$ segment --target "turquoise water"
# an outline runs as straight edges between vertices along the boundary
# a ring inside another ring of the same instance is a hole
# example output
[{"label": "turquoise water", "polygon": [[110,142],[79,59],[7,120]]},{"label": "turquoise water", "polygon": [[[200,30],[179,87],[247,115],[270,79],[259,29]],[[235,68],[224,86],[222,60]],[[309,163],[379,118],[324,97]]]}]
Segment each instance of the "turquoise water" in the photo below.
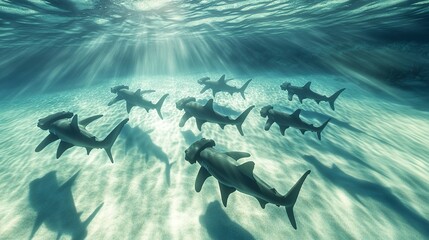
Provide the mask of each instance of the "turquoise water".
[{"label": "turquoise water", "polygon": [[[429,235],[428,176],[429,115],[427,105],[428,75],[428,1],[418,1],[226,1],[20,1],[0,1],[0,134],[0,239],[153,239],[427,239]],[[185,161],[185,149],[201,138],[214,139],[218,151],[241,151],[250,153],[251,157],[238,160],[240,164],[249,161],[255,162],[254,173],[282,194],[286,193],[306,170],[312,170],[303,185],[294,209],[298,230],[293,229],[284,209],[269,203],[264,210],[254,197],[238,192],[230,195],[227,208],[223,206],[217,181],[209,177],[198,194],[193,188],[200,165]],[[83,147],[73,147],[56,160],[58,141],[35,153],[37,146],[48,134],[36,126],[38,120],[58,111],[68,111],[78,114],[80,119],[99,114],[104,116],[87,126],[87,130],[102,140],[122,119],[129,118],[112,148],[113,165],[104,149],[93,149],[89,155]],[[244,137],[231,125],[222,130],[217,124],[205,123],[200,132],[193,117],[182,128],[178,125],[184,112],[176,109],[176,101],[191,95],[203,104],[213,97],[211,90],[201,93],[202,86],[196,80],[207,76],[216,81],[223,74],[232,79],[229,84],[239,86],[252,79],[243,99],[239,94],[218,93],[214,99],[214,110],[234,118],[251,105],[255,105],[243,124]],[[301,133],[298,129],[288,128],[284,137],[275,123],[269,131],[264,131],[265,119],[260,116],[260,109],[267,105],[290,114],[300,107],[302,119],[317,126],[331,118],[319,141],[315,132]],[[124,101],[108,106],[108,102],[116,96],[109,89],[120,84],[128,85],[131,90],[156,90],[143,96],[154,103],[165,94],[169,94],[161,109],[163,120],[155,111],[134,107],[128,115]],[[279,86],[286,81],[301,87],[310,80],[314,91],[329,95],[342,88],[347,88],[335,102],[335,112],[325,102],[317,103],[306,98],[301,105],[296,95],[291,102]]]}]

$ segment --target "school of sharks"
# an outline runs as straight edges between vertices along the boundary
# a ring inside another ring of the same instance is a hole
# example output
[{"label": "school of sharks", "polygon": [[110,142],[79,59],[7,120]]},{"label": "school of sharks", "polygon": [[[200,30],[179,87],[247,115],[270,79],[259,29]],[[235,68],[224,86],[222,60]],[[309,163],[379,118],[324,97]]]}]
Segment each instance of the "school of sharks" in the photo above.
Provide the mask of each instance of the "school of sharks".
[{"label": "school of sharks", "polygon": [[[298,229],[293,209],[304,182],[311,170],[306,171],[286,194],[282,195],[277,190],[253,173],[255,166],[254,161],[249,161],[239,164],[237,160],[252,156],[248,153],[236,151],[221,152],[215,148],[216,143],[214,139],[201,138],[193,143],[185,150],[185,160],[192,164],[199,163],[201,167],[195,181],[195,191],[200,192],[206,179],[212,176],[218,181],[222,203],[226,208],[229,195],[236,191],[255,197],[263,209],[268,202],[279,207],[284,206],[291,225],[294,229]],[[114,163],[112,148],[119,134],[130,119],[122,119],[104,139],[97,138],[86,129],[87,126],[104,115],[96,115],[84,118],[80,118],[77,113],[61,111],[39,119],[37,125],[40,129],[48,131],[48,134],[35,149],[36,153],[42,151],[46,146],[59,140],[56,156],[58,159],[67,150],[74,147],[82,147],[86,149],[88,156],[93,149],[104,149],[110,161]],[[190,118],[195,118],[198,130],[203,132],[203,124],[207,123],[218,124],[222,130],[227,125],[232,125],[236,127],[241,136],[245,136],[242,125],[255,106],[250,106],[241,113],[238,117],[226,116],[215,111],[213,107],[214,100],[210,98],[204,105],[199,103],[195,97],[187,97],[176,101],[176,108],[185,113],[180,120],[179,127],[183,127]],[[268,105],[259,110],[260,116],[267,119],[265,126],[260,128],[266,131],[275,123],[279,126],[281,134],[285,136],[285,130],[290,127],[298,129],[303,135],[306,131],[315,132],[320,141],[322,132],[329,122],[330,118],[318,127],[301,119],[300,116],[301,108],[291,113],[274,110],[273,106]],[[119,85],[111,88],[111,93],[117,95],[107,104],[110,106],[122,100],[126,102],[126,110],[129,114],[133,107],[139,107],[148,111],[155,109],[161,120],[163,119],[161,108],[169,94],[165,94],[155,103],[146,99],[146,95],[156,91],[151,89],[147,90],[138,89],[134,91],[125,85]],[[279,86],[281,90],[287,91],[289,102],[296,94],[301,104],[304,99],[312,99],[318,104],[322,101],[328,102],[331,109],[335,110],[334,104],[337,98],[346,88],[341,89],[329,96],[325,96],[310,89],[311,81],[301,87],[286,82]],[[245,91],[252,79],[246,82],[240,87],[228,85],[228,80],[223,74],[216,82],[207,77],[202,78],[197,81],[203,87],[200,93],[211,90],[214,98],[218,92],[222,92],[231,94],[240,93],[245,100]],[[73,235],[73,239],[83,239],[86,235],[86,227],[104,204],[100,204],[86,221],[82,222],[75,218],[75,224],[79,226],[81,230]],[[31,236],[35,235],[42,223],[50,221],[42,209],[38,214]],[[60,190],[69,188],[76,177],[77,173],[59,188]],[[44,177],[55,177],[52,173]]]}]

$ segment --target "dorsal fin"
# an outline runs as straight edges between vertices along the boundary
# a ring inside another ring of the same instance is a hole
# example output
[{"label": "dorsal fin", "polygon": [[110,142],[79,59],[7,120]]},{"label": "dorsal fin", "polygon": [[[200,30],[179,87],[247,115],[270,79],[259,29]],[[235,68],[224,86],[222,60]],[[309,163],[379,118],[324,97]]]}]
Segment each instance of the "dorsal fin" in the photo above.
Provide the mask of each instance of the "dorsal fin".
[{"label": "dorsal fin", "polygon": [[225,152],[225,154],[234,159],[237,160],[241,158],[244,158],[252,156],[248,153],[246,152],[242,152],[232,151],[230,152]]},{"label": "dorsal fin", "polygon": [[290,115],[290,116],[295,118],[299,118],[300,112],[301,114],[301,109],[297,109],[297,110]]},{"label": "dorsal fin", "polygon": [[72,129],[78,132],[81,130],[79,130],[78,121],[78,116],[77,114],[73,116],[71,123],[71,125],[70,125]]},{"label": "dorsal fin", "polygon": [[311,82],[307,82],[303,87],[303,88],[310,89]]},{"label": "dorsal fin", "polygon": [[213,99],[209,99],[205,105],[204,106],[205,109],[209,110],[213,110]]},{"label": "dorsal fin", "polygon": [[223,74],[218,81],[218,82],[223,83],[225,83],[225,74]]},{"label": "dorsal fin", "polygon": [[139,95],[137,96],[141,95],[141,89],[140,89],[136,90],[137,91],[133,94],[135,95]]},{"label": "dorsal fin", "polygon": [[253,178],[253,172],[255,164],[254,162],[250,161],[248,162],[246,162],[241,165],[238,166],[238,169],[244,174],[248,176]]},{"label": "dorsal fin", "polygon": [[79,124],[86,127],[87,125],[96,120],[102,117],[104,115],[94,115],[96,116],[89,117],[80,121],[79,120]]}]

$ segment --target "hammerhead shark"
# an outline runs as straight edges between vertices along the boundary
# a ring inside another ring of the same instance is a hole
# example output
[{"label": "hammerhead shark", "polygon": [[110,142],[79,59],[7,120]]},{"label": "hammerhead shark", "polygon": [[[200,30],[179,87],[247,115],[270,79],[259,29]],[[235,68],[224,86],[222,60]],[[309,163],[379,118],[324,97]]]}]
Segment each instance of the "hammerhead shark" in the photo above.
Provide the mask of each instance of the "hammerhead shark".
[{"label": "hammerhead shark", "polygon": [[293,96],[296,94],[298,97],[300,102],[302,103],[302,100],[306,99],[306,98],[315,100],[318,105],[321,101],[324,101],[329,102],[330,106],[332,110],[336,110],[335,109],[334,103],[337,98],[345,89],[346,88],[343,88],[339,90],[329,97],[319,94],[315,92],[310,89],[311,82],[308,82],[302,87],[293,86],[290,82],[285,82],[281,85],[281,89],[285,91],[288,91],[288,101],[292,101]]},{"label": "hammerhead shark", "polygon": [[104,115],[97,115],[78,121],[78,115],[70,112],[66,112],[62,111],[48,116],[39,120],[37,126],[43,130],[49,130],[49,135],[36,147],[35,151],[39,152],[51,143],[57,140],[60,140],[56,155],[57,160],[67,149],[76,146],[83,147],[87,149],[88,156],[92,149],[97,148],[104,148],[112,163],[113,163],[113,159],[111,151],[112,146],[116,140],[120,132],[129,119],[127,118],[121,121],[110,133],[104,140],[100,140],[86,130],[87,125],[103,116]]},{"label": "hammerhead shark", "polygon": [[73,175],[70,179],[60,186],[57,181],[56,172],[53,171],[40,178],[33,180],[30,184],[29,194],[30,206],[38,213],[29,239],[31,240],[42,225],[44,223],[47,228],[57,232],[57,239],[61,238],[62,234],[70,234],[72,240],[83,240],[87,235],[87,227],[97,214],[104,204],[102,203],[98,206],[87,219],[82,222],[80,219],[82,212],[77,212],[71,189],[77,177],[79,172]]},{"label": "hammerhead shark", "polygon": [[200,192],[206,179],[211,176],[215,177],[218,181],[223,205],[226,207],[229,195],[237,190],[254,197],[258,200],[263,209],[268,202],[280,206],[285,206],[288,217],[293,228],[297,229],[296,223],[293,211],[294,206],[301,188],[308,174],[310,174],[310,170],[306,171],[290,190],[287,194],[281,195],[274,189],[253,173],[255,163],[251,161],[241,164],[237,163],[238,159],[251,156],[245,152],[219,152],[214,149],[215,144],[214,140],[202,138],[191,145],[185,152],[185,159],[192,164],[198,162],[201,166],[195,182],[195,188],[196,192]]},{"label": "hammerhead shark", "polygon": [[269,105],[264,107],[260,110],[260,114],[263,118],[268,117],[264,130],[268,131],[274,122],[277,123],[280,128],[280,133],[284,136],[286,129],[290,127],[296,128],[300,130],[303,135],[307,131],[316,132],[319,140],[321,140],[321,132],[326,126],[330,120],[330,118],[324,123],[320,127],[316,127],[301,120],[299,116],[301,112],[301,109],[297,109],[294,113],[290,114],[290,115],[283,112],[280,112],[273,109],[273,106]]},{"label": "hammerhead shark", "polygon": [[187,121],[192,117],[195,117],[198,129],[201,131],[202,125],[207,122],[215,123],[219,125],[223,130],[226,125],[235,125],[241,135],[244,135],[242,128],[242,125],[247,116],[254,107],[253,105],[248,108],[235,119],[230,118],[232,117],[222,115],[214,111],[213,106],[213,99],[208,100],[208,102],[204,105],[197,103],[195,97],[188,97],[180,100],[176,103],[176,108],[180,110],[184,110],[185,112],[179,123],[179,127],[183,127]]},{"label": "hammerhead shark", "polygon": [[233,79],[229,79],[225,80],[225,74],[221,76],[219,80],[215,81],[210,81],[210,77],[205,77],[198,80],[198,83],[204,86],[200,93],[203,93],[209,89],[212,89],[213,98],[219,92],[225,92],[229,93],[233,96],[233,93],[239,92],[243,98],[244,100],[245,98],[244,92],[249,84],[252,80],[252,79],[248,80],[243,86],[239,88],[234,86],[228,85],[227,82]]},{"label": "hammerhead shark", "polygon": [[155,104],[150,101],[143,98],[143,94],[155,92],[155,90],[143,90],[139,89],[134,92],[130,91],[128,86],[122,85],[116,86],[111,88],[111,92],[117,94],[117,96],[111,100],[108,104],[108,107],[115,103],[122,100],[126,100],[126,106],[128,114],[133,106],[138,106],[144,108],[148,112],[152,109],[156,109],[157,112],[160,118],[163,119],[161,112],[161,108],[165,99],[166,99],[169,94],[166,94],[161,97],[156,104]]}]

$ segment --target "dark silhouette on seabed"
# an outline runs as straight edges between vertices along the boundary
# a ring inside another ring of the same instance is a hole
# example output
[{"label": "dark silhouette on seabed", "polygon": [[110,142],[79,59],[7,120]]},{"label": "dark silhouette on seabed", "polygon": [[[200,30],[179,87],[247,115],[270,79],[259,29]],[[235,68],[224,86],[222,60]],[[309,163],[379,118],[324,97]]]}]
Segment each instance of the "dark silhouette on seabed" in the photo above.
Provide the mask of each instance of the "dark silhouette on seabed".
[{"label": "dark silhouette on seabed", "polygon": [[174,163],[170,164],[168,156],[158,145],[154,144],[149,134],[152,131],[144,131],[138,127],[132,127],[125,125],[123,129],[121,135],[125,136],[125,145],[128,150],[134,145],[139,150],[141,154],[145,155],[147,161],[150,155],[153,155],[163,163],[165,164],[165,178],[169,186],[170,184],[170,173],[171,167]]},{"label": "dark silhouette on seabed", "polygon": [[429,236],[429,221],[411,209],[397,197],[387,188],[381,185],[353,177],[344,172],[334,164],[329,168],[319,162],[314,156],[304,154],[303,159],[314,166],[323,177],[349,193],[352,197],[361,202],[360,197],[368,197],[379,202],[379,203],[395,212],[410,226],[425,236]]},{"label": "dark silhouette on seabed", "polygon": [[224,211],[218,201],[214,201],[209,204],[205,213],[200,216],[199,220],[202,226],[205,227],[211,239],[218,240],[251,240],[255,239],[252,234],[235,222],[230,219]]},{"label": "dark silhouette on seabed", "polygon": [[29,239],[33,238],[40,227],[44,223],[46,227],[52,231],[57,232],[57,239],[60,239],[63,234],[71,235],[73,240],[79,240],[84,239],[87,235],[87,228],[90,223],[97,214],[103,205],[102,203],[82,222],[80,218],[82,213],[77,211],[72,194],[71,189],[77,177],[79,172],[73,175],[70,179],[60,186],[58,183],[55,171],[51,171],[42,177],[32,181],[29,186],[29,199],[31,207],[38,213]]}]

